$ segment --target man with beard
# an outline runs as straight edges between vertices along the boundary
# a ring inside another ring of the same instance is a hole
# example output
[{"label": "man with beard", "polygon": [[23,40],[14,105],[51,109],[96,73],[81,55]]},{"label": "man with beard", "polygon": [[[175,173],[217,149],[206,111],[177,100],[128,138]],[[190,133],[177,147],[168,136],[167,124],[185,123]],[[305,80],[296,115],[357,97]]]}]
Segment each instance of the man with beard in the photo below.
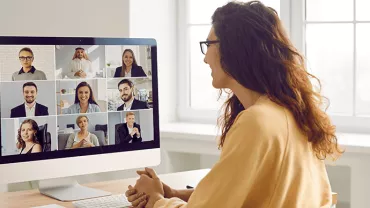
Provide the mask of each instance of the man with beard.
[{"label": "man with beard", "polygon": [[11,113],[10,118],[26,117],[41,116],[45,116],[49,115],[48,111],[48,107],[47,107],[36,102],[37,92],[37,87],[35,83],[31,82],[28,82],[23,85],[23,94],[25,101],[26,102],[22,104],[12,109],[11,108]]},{"label": "man with beard", "polygon": [[92,64],[87,55],[84,49],[85,48],[78,47],[76,49],[69,67],[65,73],[69,79],[70,78],[74,79],[77,78],[91,78],[95,77],[96,74],[92,67]]},{"label": "man with beard", "polygon": [[123,79],[118,83],[118,87],[120,94],[121,99],[124,101],[124,104],[117,108],[117,111],[125,111],[132,110],[145,109],[149,109],[148,103],[135,99],[133,91],[134,84],[129,80],[127,79]]}]

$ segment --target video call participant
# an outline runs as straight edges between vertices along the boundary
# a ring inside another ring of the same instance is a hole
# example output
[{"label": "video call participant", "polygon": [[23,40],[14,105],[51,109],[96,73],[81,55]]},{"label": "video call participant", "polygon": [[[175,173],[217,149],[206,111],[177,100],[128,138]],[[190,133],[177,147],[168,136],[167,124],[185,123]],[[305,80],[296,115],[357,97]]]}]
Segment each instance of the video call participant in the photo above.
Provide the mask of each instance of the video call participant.
[{"label": "video call participant", "polygon": [[142,140],[141,133],[141,129],[139,124],[135,123],[135,115],[133,112],[130,112],[126,113],[126,123],[124,123],[117,128],[117,130],[116,134],[118,134],[118,138],[117,136],[116,139],[115,144],[130,143],[134,143],[141,142]]},{"label": "video call participant", "polygon": [[69,65],[69,67],[66,72],[67,77],[72,79],[77,78],[91,78],[95,76],[95,73],[92,67],[92,64],[87,55],[84,49],[85,48],[78,47],[77,49],[76,47],[72,60]]},{"label": "video call participant", "polygon": [[23,94],[25,102],[22,104],[12,109],[11,108],[10,118],[26,117],[41,116],[45,116],[49,115],[48,111],[48,107],[45,106],[36,102],[36,99],[38,90],[36,84],[32,82],[27,82],[23,84]]},{"label": "video call participant", "polygon": [[144,71],[142,67],[137,65],[137,64],[133,51],[130,49],[125,49],[122,56],[122,66],[118,67],[117,67],[115,72],[114,77],[145,77],[147,76]]},{"label": "video call participant", "polygon": [[65,149],[69,149],[82,148],[99,146],[98,138],[93,134],[88,131],[88,127],[89,121],[88,117],[83,115],[84,116],[78,116],[76,120],[76,123],[80,130],[79,132],[70,134],[69,139],[68,137],[67,143]]},{"label": "video call participant", "polygon": [[134,84],[129,80],[127,79],[123,79],[118,83],[118,87],[120,94],[121,99],[124,101],[124,104],[123,104],[117,108],[117,111],[120,111],[125,110],[123,111],[132,110],[145,109],[149,109],[147,102],[142,101],[135,99],[133,91]]},{"label": "video call participant", "polygon": [[22,123],[18,131],[17,141],[16,145],[18,149],[21,149],[20,154],[28,154],[42,152],[42,148],[36,136],[36,135],[38,131],[39,130],[38,125],[34,120],[30,119],[25,119]]},{"label": "video call participant", "polygon": [[[86,82],[82,82],[78,84],[78,85],[75,92],[75,100],[73,105],[72,105],[68,108],[62,110],[63,115],[64,114],[73,114],[86,113],[101,112],[100,108],[96,102],[90,85]],[[61,107],[64,107],[63,102],[61,102]]]},{"label": "video call participant", "polygon": [[37,70],[36,69],[32,64],[34,59],[34,55],[33,51],[30,48],[27,47],[23,48],[19,51],[19,58],[22,68],[18,71],[13,73],[12,77],[12,81],[25,80],[45,80],[47,79],[45,74],[43,71]]}]

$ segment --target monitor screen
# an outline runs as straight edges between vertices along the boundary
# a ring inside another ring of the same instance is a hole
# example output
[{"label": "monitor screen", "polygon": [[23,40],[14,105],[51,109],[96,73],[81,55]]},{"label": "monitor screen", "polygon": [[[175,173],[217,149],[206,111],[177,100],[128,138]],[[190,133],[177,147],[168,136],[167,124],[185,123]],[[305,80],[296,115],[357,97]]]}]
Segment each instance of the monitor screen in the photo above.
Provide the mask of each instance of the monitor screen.
[{"label": "monitor screen", "polygon": [[70,38],[62,37],[58,38],[44,37],[0,37],[0,87],[1,109],[1,149],[0,164],[59,158],[82,156],[157,148],[159,148],[159,132],[156,41],[152,39],[114,38]]}]

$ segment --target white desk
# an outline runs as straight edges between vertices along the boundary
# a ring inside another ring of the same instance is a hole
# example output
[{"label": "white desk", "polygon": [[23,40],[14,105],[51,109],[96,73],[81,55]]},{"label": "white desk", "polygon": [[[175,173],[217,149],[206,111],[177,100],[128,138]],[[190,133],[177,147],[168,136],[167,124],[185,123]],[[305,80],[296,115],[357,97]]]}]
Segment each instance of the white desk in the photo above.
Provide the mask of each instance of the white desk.
[{"label": "white desk", "polygon": [[[40,194],[37,190],[27,190],[29,191],[10,192],[4,193],[0,193],[0,208],[14,208],[39,206],[43,205],[52,204],[57,204],[69,208],[73,208],[72,202],[61,202],[59,201]],[[164,174],[159,175],[160,179],[171,187],[177,189],[185,189],[187,185],[195,186],[209,171],[209,169],[198,170],[192,171]],[[86,186],[103,190],[110,192],[114,194],[124,193],[127,189],[128,185],[134,185],[137,179],[138,178],[132,178],[128,179],[118,180],[86,184]],[[337,194],[333,192],[333,204],[337,204]]]}]

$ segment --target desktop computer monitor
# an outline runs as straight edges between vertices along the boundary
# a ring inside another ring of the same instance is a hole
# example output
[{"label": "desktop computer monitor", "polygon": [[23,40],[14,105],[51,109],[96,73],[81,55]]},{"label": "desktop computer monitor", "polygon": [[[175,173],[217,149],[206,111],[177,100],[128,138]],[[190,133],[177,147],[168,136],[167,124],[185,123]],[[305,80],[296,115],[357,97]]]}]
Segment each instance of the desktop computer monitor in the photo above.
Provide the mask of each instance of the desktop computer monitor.
[{"label": "desktop computer monitor", "polygon": [[[160,164],[157,62],[157,47],[155,39],[127,38],[53,37],[0,37],[0,83],[1,119],[0,184],[36,180],[52,179],[87,174],[154,166]],[[66,187],[66,184],[54,186],[58,191],[48,184],[43,190],[40,183],[40,192],[62,200],[72,200],[108,194],[97,190],[89,195],[69,198],[60,193],[60,187]],[[67,187],[74,187],[76,183],[71,183]]]}]

